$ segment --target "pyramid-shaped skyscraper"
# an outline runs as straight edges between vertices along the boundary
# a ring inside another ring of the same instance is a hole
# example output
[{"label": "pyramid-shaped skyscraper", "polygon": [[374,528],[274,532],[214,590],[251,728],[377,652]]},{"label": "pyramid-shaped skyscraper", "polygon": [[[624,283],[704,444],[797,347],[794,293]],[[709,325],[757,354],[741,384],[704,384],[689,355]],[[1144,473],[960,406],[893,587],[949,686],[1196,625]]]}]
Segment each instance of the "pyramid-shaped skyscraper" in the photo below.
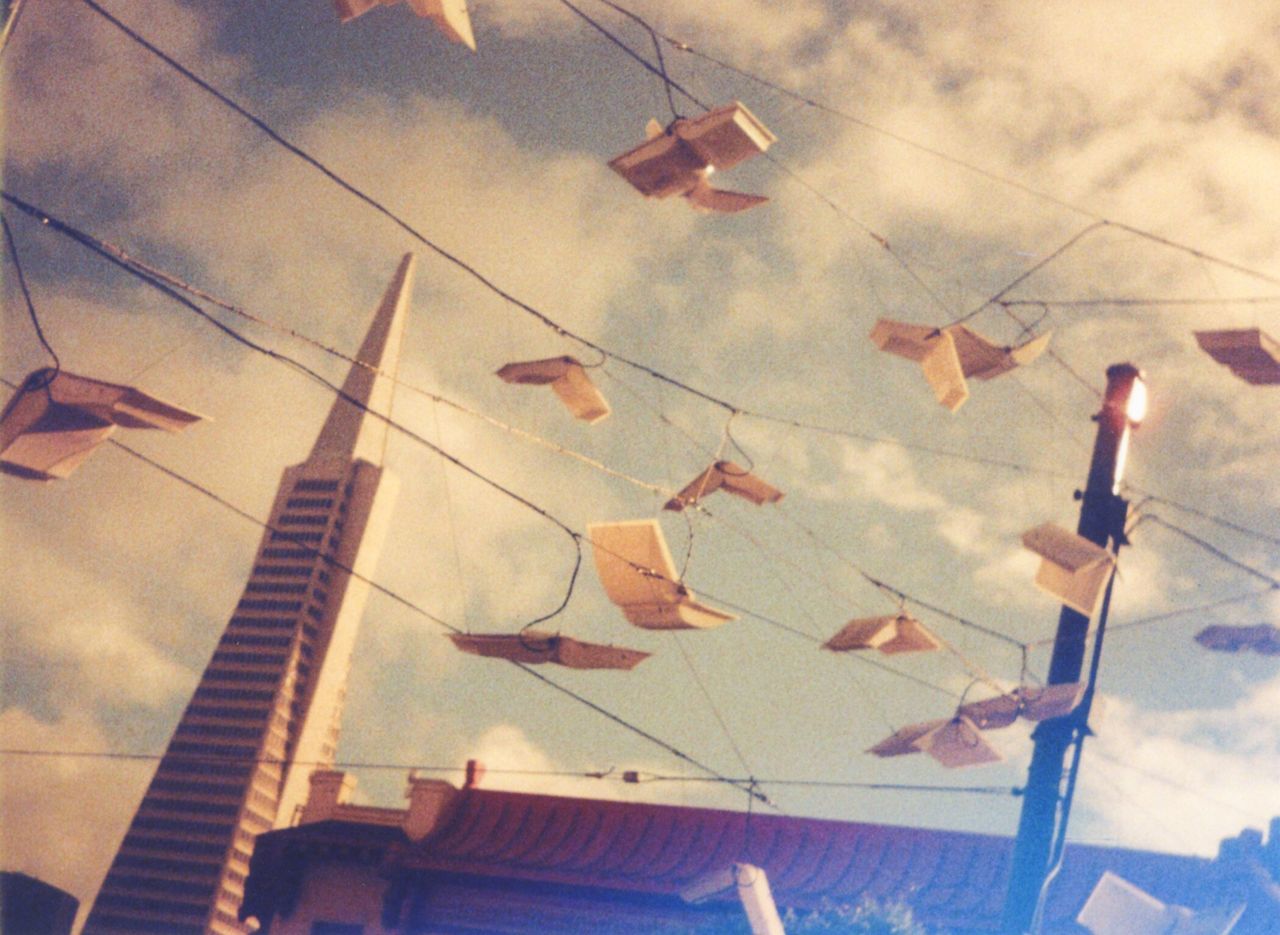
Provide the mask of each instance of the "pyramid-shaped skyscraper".
[{"label": "pyramid-shaped skyscraper", "polygon": [[237,917],[256,834],[290,824],[307,795],[310,775],[317,764],[332,764],[354,641],[390,515],[396,484],[382,467],[388,416],[415,259],[404,256],[306,462],[285,469],[247,586],[184,713],[107,874],[84,932],[239,935],[250,930]]}]

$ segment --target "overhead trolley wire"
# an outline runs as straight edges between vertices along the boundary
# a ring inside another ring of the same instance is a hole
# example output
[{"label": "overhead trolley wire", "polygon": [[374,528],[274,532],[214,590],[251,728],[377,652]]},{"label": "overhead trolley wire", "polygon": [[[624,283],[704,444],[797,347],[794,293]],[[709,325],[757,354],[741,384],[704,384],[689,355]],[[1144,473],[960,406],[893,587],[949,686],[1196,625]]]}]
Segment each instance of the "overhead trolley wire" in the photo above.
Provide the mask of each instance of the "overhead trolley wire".
[{"label": "overhead trolley wire", "polygon": [[1223,562],[1269,584],[1271,589],[1280,589],[1280,579],[1237,559],[1208,541],[1177,525],[1173,524],[1154,514],[1145,513],[1143,519],[1163,527],[1186,539]]},{"label": "overhead trolley wire", "polygon": [[992,181],[1092,220],[1253,278],[1280,285],[1280,278],[1207,253],[1198,249],[1144,229],[1108,218],[1097,212],[1022,183],[875,124],[851,113],[788,88],[694,47],[688,42],[660,33],[664,41],[679,50],[699,58],[812,108],[892,140]]},{"label": "overhead trolley wire", "polygon": [[81,2],[146,50],[264,133],[274,142],[324,175],[340,187],[390,220],[417,242],[464,272],[507,303],[530,315],[561,336],[708,402],[727,411],[825,433],[886,442],[942,456],[963,458],[1022,471],[1042,470],[993,459],[983,459],[892,439],[874,437],[747,409],[667,374],[628,356],[603,346],[555,321],[550,316],[504,289],[471,264],[431,240],[388,207],[350,182],[299,146],[291,142],[262,119],[203,79],[110,13],[94,0],[81,0]]},{"label": "overhead trolley wire", "polygon": [[[593,710],[627,730],[661,748],[678,759],[688,763],[713,779],[735,786],[742,786],[666,741],[575,691],[521,663],[512,662],[515,667],[575,701]],[[282,533],[291,538],[293,534],[286,530],[278,530],[268,522],[260,519],[210,489],[132,448],[113,439],[108,439],[109,444],[182,484],[265,530]],[[326,562],[368,585],[374,590],[427,620],[454,633],[464,633],[463,629],[452,624],[432,613],[427,609],[324,553],[320,553]],[[766,795],[755,793],[761,802],[768,802]],[[13,390],[18,386],[7,380],[2,380]]]},{"label": "overhead trolley wire", "polygon": [[25,302],[26,308],[39,342],[53,360],[55,374],[62,369],[60,359],[46,338],[29,291],[15,242],[7,219],[0,213],[0,223],[3,227],[3,232],[8,252],[14,267],[15,275]]},{"label": "overhead trolley wire", "polygon": [[389,220],[423,246],[464,272],[507,303],[532,316],[561,336],[650,375],[727,410],[735,409],[732,404],[709,393],[685,383],[631,358],[605,348],[560,324],[543,312],[504,289],[474,266],[430,239],[388,207],[350,182],[299,146],[291,142],[262,119],[200,77],[107,11],[94,0],[80,1],[131,39],[264,133],[273,141]]},{"label": "overhead trolley wire", "polygon": [[[727,777],[728,781],[745,784],[752,782],[774,786],[883,791],[930,792],[949,794],[1016,795],[1015,789],[1001,786],[961,786],[783,778],[773,779]],[[658,783],[716,783],[724,781],[714,777],[653,773],[635,770],[621,771],[613,767],[601,770],[548,770],[492,767],[485,765],[484,775],[603,780],[629,784]],[[158,762],[164,754],[84,750],[17,748],[0,748],[0,756],[39,758],[116,760]],[[357,760],[333,762],[293,760],[294,765],[342,769],[410,771],[424,773],[467,773],[467,766],[441,766]],[[243,765],[282,764],[285,760],[267,757],[253,758],[212,754],[185,753],[169,755],[185,761]]]},{"label": "overhead trolley wire", "polygon": [[[582,542],[588,538],[570,527],[547,510],[486,476],[411,429],[371,409],[343,392],[341,388],[293,358],[259,344],[219,321],[195,302],[180,293],[178,289],[146,270],[138,268],[94,238],[3,191],[0,197],[139,279],[195,313],[233,340],[289,366],[332,391],[340,398],[368,413],[392,428],[551,522],[573,540],[576,552],[574,567],[563,599],[555,609],[524,624],[522,630],[563,613],[572,596],[582,561]],[[815,642],[821,642],[810,634],[739,605],[730,605],[741,612]],[[945,694],[955,696],[952,692],[871,659],[862,659],[867,663]],[[541,678],[540,674],[530,671],[531,675]],[[625,556],[617,556],[632,565]]]}]

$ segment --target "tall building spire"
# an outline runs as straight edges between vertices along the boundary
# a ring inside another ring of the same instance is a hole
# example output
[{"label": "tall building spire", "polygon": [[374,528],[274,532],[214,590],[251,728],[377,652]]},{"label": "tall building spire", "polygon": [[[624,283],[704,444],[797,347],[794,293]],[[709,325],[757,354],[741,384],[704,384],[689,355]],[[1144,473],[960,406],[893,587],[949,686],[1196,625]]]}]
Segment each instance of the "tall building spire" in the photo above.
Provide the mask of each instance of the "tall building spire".
[{"label": "tall building spire", "polygon": [[311,451],[309,462],[329,457],[360,458],[380,465],[388,431],[385,421],[370,415],[368,410],[389,417],[405,317],[412,289],[415,257],[409,252],[403,258],[379,305],[364,341],[348,374]]},{"label": "tall building spire", "polygon": [[396,483],[381,465],[388,425],[370,412],[388,415],[414,260],[406,254],[376,312],[364,342],[307,460],[285,470],[246,588],[181,719],[103,883],[83,932],[162,933],[166,935],[243,935],[250,930],[237,918],[255,837],[266,830],[290,824],[306,796],[312,769],[333,762],[351,657],[372,574],[390,518]]}]

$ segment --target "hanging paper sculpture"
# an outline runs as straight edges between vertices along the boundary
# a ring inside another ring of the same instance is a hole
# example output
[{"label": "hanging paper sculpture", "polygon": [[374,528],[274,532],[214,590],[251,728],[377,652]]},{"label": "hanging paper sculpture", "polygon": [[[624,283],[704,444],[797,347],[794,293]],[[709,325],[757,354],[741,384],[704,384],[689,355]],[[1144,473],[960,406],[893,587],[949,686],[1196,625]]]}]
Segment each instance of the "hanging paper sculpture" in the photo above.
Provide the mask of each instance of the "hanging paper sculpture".
[{"label": "hanging paper sculpture", "polygon": [[729,461],[717,461],[687,485],[664,505],[666,510],[679,511],[713,492],[720,489],[748,500],[757,505],[776,502],[783,497],[782,493],[746,470]]},{"label": "hanging paper sculpture", "polygon": [[1000,761],[1002,758],[996,749],[986,742],[977,726],[968,717],[958,714],[954,717],[909,725],[867,751],[881,757],[895,756],[924,751],[947,768],[965,767]]},{"label": "hanging paper sculpture", "polygon": [[1280,630],[1268,623],[1244,626],[1212,625],[1199,632],[1195,637],[1196,642],[1211,650],[1226,652],[1237,652],[1243,650],[1250,650],[1265,655],[1280,655]]},{"label": "hanging paper sculpture", "polygon": [[737,617],[697,601],[693,593],[677,580],[676,570],[660,527],[654,519],[588,525],[598,575],[610,600],[620,606],[629,622],[645,629],[704,629],[716,627]]},{"label": "hanging paper sculpture", "polygon": [[871,340],[882,350],[920,363],[927,381],[941,404],[954,412],[965,402],[969,394],[966,377],[989,380],[1035,360],[1047,347],[1051,334],[1047,332],[1019,346],[1003,347],[995,344],[963,325],[952,325],[943,329],[879,319],[870,334]]},{"label": "hanging paper sculpture", "polygon": [[1198,345],[1216,361],[1226,366],[1238,377],[1251,384],[1258,385],[1271,385],[1280,384],[1280,344],[1257,328],[1194,332]]},{"label": "hanging paper sculpture", "polygon": [[853,619],[824,644],[823,648],[838,652],[868,649],[877,649],[884,654],[937,650],[942,644],[919,621],[904,612],[896,615]]},{"label": "hanging paper sculpture", "polygon": [[1248,907],[1243,903],[1198,911],[1176,905],[1167,904],[1106,869],[1075,919],[1091,935],[1229,935]]},{"label": "hanging paper sculpture", "polygon": [[48,480],[66,478],[100,445],[114,433],[117,427],[181,431],[203,417],[163,402],[132,387],[114,384],[51,369],[43,369],[31,372],[0,415],[0,471],[27,479]]},{"label": "hanging paper sculpture", "polygon": [[1045,686],[1020,685],[1008,693],[992,698],[960,706],[958,713],[966,717],[983,730],[1007,727],[1019,717],[1038,722],[1064,716],[1077,708],[1083,698],[1086,687],[1083,683],[1061,683]]},{"label": "hanging paper sculpture", "polygon": [[652,654],[645,652],[605,645],[582,642],[565,636],[529,630],[516,634],[450,634],[450,638],[459,650],[475,655],[528,664],[552,663],[575,669],[607,669],[630,670]]},{"label": "hanging paper sculpture", "polygon": [[1106,549],[1087,539],[1051,523],[1045,523],[1023,534],[1022,543],[1026,548],[1043,558],[1035,579],[1037,586],[1085,616],[1093,615],[1115,563],[1115,556]]},{"label": "hanging paper sculpture", "polygon": [[587,375],[586,370],[576,358],[569,356],[524,362],[508,363],[497,371],[497,375],[506,382],[514,384],[549,385],[564,404],[576,418],[593,424],[602,420],[610,414],[609,404]]},{"label": "hanging paper sculpture", "polygon": [[405,1],[419,17],[429,18],[444,35],[452,41],[465,45],[475,52],[476,47],[465,0],[335,0],[335,5],[341,22],[346,23],[379,5],[393,5]]},{"label": "hanging paper sculpture", "polygon": [[647,141],[608,162],[610,166],[646,197],[665,198],[675,195],[684,196],[693,207],[710,212],[735,213],[767,201],[767,197],[715,189],[707,179],[712,172],[728,169],[767,150],[776,138],[743,104],[735,102],[691,119],[679,118],[664,130],[656,121],[651,121],[646,129]]}]

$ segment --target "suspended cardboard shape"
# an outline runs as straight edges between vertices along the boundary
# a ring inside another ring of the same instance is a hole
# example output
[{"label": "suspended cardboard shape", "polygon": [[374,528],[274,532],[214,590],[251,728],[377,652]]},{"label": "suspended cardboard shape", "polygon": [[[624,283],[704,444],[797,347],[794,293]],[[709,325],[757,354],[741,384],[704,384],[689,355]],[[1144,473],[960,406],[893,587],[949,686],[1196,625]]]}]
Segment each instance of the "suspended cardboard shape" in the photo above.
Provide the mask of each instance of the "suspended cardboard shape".
[{"label": "suspended cardboard shape", "polygon": [[650,653],[605,645],[581,642],[565,636],[530,630],[515,634],[450,634],[450,638],[459,650],[475,655],[527,664],[553,663],[575,669],[607,669],[630,670],[648,657]]},{"label": "suspended cardboard shape", "polygon": [[997,345],[963,325],[954,325],[942,329],[883,319],[879,319],[871,332],[871,340],[882,350],[920,363],[927,381],[939,402],[954,412],[968,399],[967,377],[988,380],[1031,362],[1043,353],[1050,341],[1050,332],[1016,346]]},{"label": "suspended cardboard shape", "polygon": [[710,185],[707,171],[703,171],[692,188],[683,195],[694,209],[706,213],[734,214],[744,211],[769,201],[767,196],[739,192],[716,188]]},{"label": "suspended cardboard shape", "polygon": [[1052,333],[1047,332],[1018,346],[1003,346],[997,345],[963,325],[955,325],[946,329],[954,338],[962,370],[965,376],[985,380],[989,380],[1035,360],[1047,349]]},{"label": "suspended cardboard shape", "polygon": [[719,190],[711,186],[707,178],[712,171],[727,169],[766,150],[777,139],[743,104],[735,102],[692,119],[679,119],[663,131],[653,120],[648,124],[646,141],[611,160],[608,165],[648,198],[665,198],[675,195],[685,196],[695,208],[731,214],[767,201],[766,197]]},{"label": "suspended cardboard shape", "polygon": [[1075,710],[1083,700],[1087,687],[1085,683],[1075,682],[1038,686],[1023,686],[1016,690],[1022,701],[1022,717],[1037,722],[1065,716]]},{"label": "suspended cardboard shape", "polygon": [[28,479],[47,480],[66,478],[119,427],[179,432],[203,417],[171,405],[133,388],[44,368],[29,374],[0,415],[0,471]]},{"label": "suspended cardboard shape", "polygon": [[929,327],[879,319],[869,335],[879,349],[920,363],[924,374],[939,403],[954,412],[968,399],[968,390],[953,337],[947,331]]},{"label": "suspended cardboard shape", "polygon": [[1087,539],[1051,523],[1045,523],[1023,534],[1022,543],[1026,548],[1043,558],[1035,579],[1036,585],[1068,606],[1087,616],[1093,616],[1116,560],[1109,551]]},{"label": "suspended cardboard shape", "polygon": [[942,645],[918,620],[904,613],[894,615],[850,620],[838,633],[823,644],[823,648],[837,652],[876,649],[886,654],[936,650]]},{"label": "suspended cardboard shape", "polygon": [[664,505],[666,510],[679,511],[719,489],[743,498],[757,505],[776,502],[783,497],[783,493],[732,462],[723,460],[716,462],[687,485]]},{"label": "suspended cardboard shape", "polygon": [[1271,385],[1280,384],[1280,344],[1259,329],[1253,328],[1194,332],[1198,345],[1216,361],[1228,367],[1236,376],[1253,385]]},{"label": "suspended cardboard shape", "polygon": [[917,742],[925,735],[947,723],[950,719],[939,719],[910,725],[902,728],[889,737],[868,749],[868,752],[880,757],[892,757],[921,752]]},{"label": "suspended cardboard shape", "polygon": [[1166,904],[1133,884],[1109,871],[1104,872],[1075,920],[1093,935],[1228,935],[1242,916],[1247,906],[1224,907],[1198,912],[1179,906]]},{"label": "suspended cardboard shape", "polygon": [[335,0],[335,5],[341,22],[345,23],[367,12],[377,6],[406,2],[419,17],[431,19],[436,26],[446,37],[475,51],[476,45],[465,0]]},{"label": "suspended cardboard shape", "polygon": [[1084,683],[1064,683],[1046,686],[1021,685],[1008,693],[993,698],[967,704],[960,707],[958,713],[968,718],[983,730],[1007,727],[1020,717],[1033,721],[1041,721],[1063,716],[1074,710],[1081,703],[1086,687]]},{"label": "suspended cardboard shape", "polygon": [[1225,652],[1238,652],[1244,650],[1250,650],[1266,655],[1280,655],[1280,630],[1270,624],[1258,624],[1245,626],[1211,625],[1195,635],[1195,641],[1211,650]]},{"label": "suspended cardboard shape", "polygon": [[654,519],[588,525],[588,533],[593,545],[593,554],[598,574],[609,599],[620,607],[629,623],[647,629],[706,629],[718,626],[737,617],[697,601],[694,595],[678,581],[674,564],[660,527]]},{"label": "suspended cardboard shape", "polygon": [[922,735],[914,744],[947,768],[959,768],[1001,761],[1002,757],[997,750],[985,741],[977,725],[962,715],[958,715]]},{"label": "suspended cardboard shape", "polygon": [[996,729],[1007,727],[1016,721],[1022,709],[1022,699],[1013,693],[962,705],[957,712],[971,721],[981,730]]},{"label": "suspended cardboard shape", "polygon": [[575,417],[591,424],[601,421],[611,413],[609,404],[588,376],[585,369],[572,355],[532,361],[508,363],[497,371],[497,375],[506,382],[514,384],[549,385],[564,404]]}]

